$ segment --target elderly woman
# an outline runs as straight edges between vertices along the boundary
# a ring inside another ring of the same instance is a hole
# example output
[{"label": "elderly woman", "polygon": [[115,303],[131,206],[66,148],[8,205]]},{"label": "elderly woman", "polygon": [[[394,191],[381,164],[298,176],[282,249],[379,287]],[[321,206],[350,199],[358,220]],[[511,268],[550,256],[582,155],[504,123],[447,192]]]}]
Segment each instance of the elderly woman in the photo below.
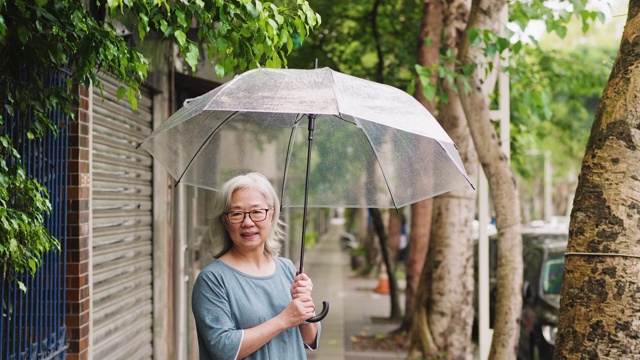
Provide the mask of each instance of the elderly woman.
[{"label": "elderly woman", "polygon": [[290,260],[278,256],[284,234],[284,224],[279,218],[279,200],[273,187],[263,175],[254,172],[235,177],[224,184],[216,196],[212,212],[213,221],[210,230],[215,260],[201,271],[193,287],[192,305],[197,331],[200,359],[306,359],[305,347],[315,351],[319,340],[319,324],[304,322],[314,315],[315,308],[311,295],[313,284],[305,273],[296,275],[296,268]]}]

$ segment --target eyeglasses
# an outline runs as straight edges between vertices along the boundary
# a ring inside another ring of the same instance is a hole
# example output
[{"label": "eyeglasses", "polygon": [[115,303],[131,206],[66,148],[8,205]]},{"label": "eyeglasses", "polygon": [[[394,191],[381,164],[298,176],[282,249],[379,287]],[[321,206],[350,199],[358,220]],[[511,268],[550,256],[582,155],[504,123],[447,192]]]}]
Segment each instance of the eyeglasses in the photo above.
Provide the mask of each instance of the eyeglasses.
[{"label": "eyeglasses", "polygon": [[259,222],[264,221],[267,217],[268,211],[272,209],[270,208],[266,209],[256,209],[249,211],[245,212],[239,211],[233,211],[225,213],[229,222],[230,223],[235,224],[242,223],[245,219],[246,215],[248,214],[250,218],[253,222]]}]

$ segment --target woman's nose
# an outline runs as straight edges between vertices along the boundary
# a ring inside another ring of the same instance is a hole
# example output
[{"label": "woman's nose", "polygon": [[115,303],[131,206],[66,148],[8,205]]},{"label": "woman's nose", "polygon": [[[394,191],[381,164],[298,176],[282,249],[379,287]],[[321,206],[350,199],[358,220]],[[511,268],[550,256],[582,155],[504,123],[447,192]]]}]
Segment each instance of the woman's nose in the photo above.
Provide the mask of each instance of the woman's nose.
[{"label": "woman's nose", "polygon": [[254,225],[255,223],[251,218],[248,213],[245,213],[244,216],[244,218],[241,224],[241,225],[245,225],[243,224],[247,223],[247,225]]}]

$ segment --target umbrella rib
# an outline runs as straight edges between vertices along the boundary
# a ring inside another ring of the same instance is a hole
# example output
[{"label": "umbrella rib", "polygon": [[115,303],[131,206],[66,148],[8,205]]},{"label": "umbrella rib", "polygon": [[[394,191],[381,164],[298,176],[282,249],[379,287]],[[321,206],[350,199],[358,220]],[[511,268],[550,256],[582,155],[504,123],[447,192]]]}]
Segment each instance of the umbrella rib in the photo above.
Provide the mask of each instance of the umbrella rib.
[{"label": "umbrella rib", "polygon": [[374,155],[375,155],[376,161],[381,171],[384,180],[392,200],[395,209],[398,210],[398,207],[394,196],[390,186],[387,180],[387,177],[379,159],[378,154],[369,136],[365,130],[359,122],[356,117],[353,116],[354,122],[357,126],[362,132],[366,138],[372,150]]},{"label": "umbrella rib", "polygon": [[293,139],[295,133],[298,128],[300,121],[303,117],[303,114],[299,114],[298,119],[294,122],[294,126],[292,127],[288,144],[287,151],[285,159],[285,165],[284,169],[282,185],[281,194],[281,209],[284,203],[284,195],[286,184],[289,166],[289,162],[291,155]]},{"label": "umbrella rib", "polygon": [[[452,161],[452,162],[460,172],[471,187],[474,190],[476,190],[474,185],[471,183],[470,179],[466,176],[464,171],[459,168],[456,162],[451,159],[451,154],[450,156],[446,149],[439,140],[435,139],[432,140],[436,141],[436,142]],[[457,148],[457,146],[454,142],[453,146]]]},{"label": "umbrella rib", "polygon": [[196,152],[191,158],[191,159],[178,179],[176,185],[178,184],[189,169],[192,164],[201,151],[204,147],[210,140],[220,127],[221,127],[239,113],[238,111],[235,111],[222,121],[207,137],[200,146]]},{"label": "umbrella rib", "polygon": [[332,89],[334,95],[336,108],[339,114],[342,114],[340,108],[338,99],[338,95],[336,91],[336,84],[333,71],[332,72],[329,68],[329,72],[328,70],[330,76],[332,85],[331,89]]}]

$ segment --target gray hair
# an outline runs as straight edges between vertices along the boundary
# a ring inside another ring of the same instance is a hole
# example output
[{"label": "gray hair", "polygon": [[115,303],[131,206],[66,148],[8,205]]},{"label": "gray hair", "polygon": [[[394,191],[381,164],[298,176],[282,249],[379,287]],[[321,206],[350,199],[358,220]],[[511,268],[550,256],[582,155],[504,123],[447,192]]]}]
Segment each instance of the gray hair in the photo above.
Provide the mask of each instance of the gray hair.
[{"label": "gray hair", "polygon": [[230,205],[232,196],[235,191],[240,189],[249,188],[253,189],[259,192],[264,196],[268,206],[272,208],[273,214],[271,222],[271,229],[265,244],[264,254],[270,257],[274,258],[278,256],[285,236],[285,224],[280,218],[280,202],[275,190],[272,185],[266,177],[259,173],[254,172],[234,177],[223,184],[219,191],[216,193],[214,203],[210,215],[211,223],[209,229],[209,233],[212,247],[211,251],[213,258],[218,258],[227,252],[232,248],[233,243],[224,225],[224,216]]}]

